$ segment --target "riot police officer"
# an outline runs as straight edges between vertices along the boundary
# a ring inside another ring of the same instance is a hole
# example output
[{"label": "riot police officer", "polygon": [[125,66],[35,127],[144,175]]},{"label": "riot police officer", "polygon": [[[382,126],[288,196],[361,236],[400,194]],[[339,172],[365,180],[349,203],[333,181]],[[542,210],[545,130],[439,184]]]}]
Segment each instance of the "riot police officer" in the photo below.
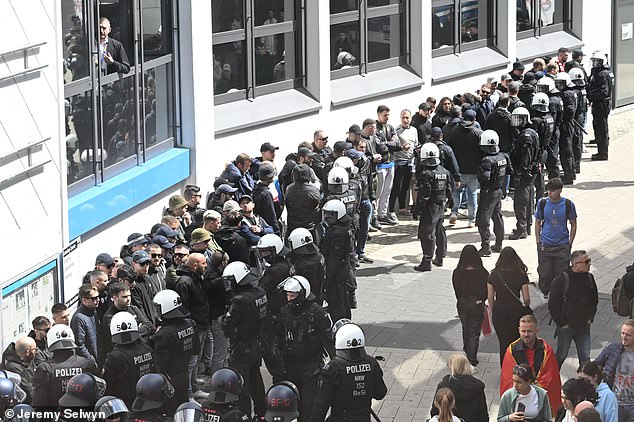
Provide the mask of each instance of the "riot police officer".
[{"label": "riot police officer", "polygon": [[533,97],[531,105],[532,124],[539,137],[540,146],[539,159],[540,168],[535,180],[535,195],[536,201],[544,196],[545,190],[544,171],[548,153],[548,149],[551,145],[555,129],[555,120],[549,109],[549,96],[545,93],[536,93]]},{"label": "riot police officer", "polygon": [[529,112],[525,107],[518,107],[511,113],[511,123],[515,130],[516,138],[512,161],[514,172],[513,177],[515,188],[513,206],[517,222],[515,231],[509,236],[509,240],[525,239],[530,231],[532,220],[533,201],[534,193],[533,189],[536,176],[540,171],[539,166],[539,159],[540,141],[537,132],[530,126],[532,123]]},{"label": "riot police officer", "polygon": [[333,167],[328,174],[328,195],[323,198],[322,204],[324,204],[330,200],[337,199],[343,202],[346,208],[346,212],[353,222],[352,228],[358,227],[359,215],[360,189],[359,191],[350,189],[350,177],[347,170],[342,167]]},{"label": "riot police officer", "polygon": [[[92,374],[87,373],[84,373],[73,376],[67,383],[67,389],[64,395],[59,399],[59,407],[66,409],[74,409],[79,410],[80,408],[86,411],[92,411],[97,402],[103,395],[106,389],[106,381]],[[69,417],[68,421],[89,420],[83,418]]]},{"label": "riot police officer", "polygon": [[[4,371],[7,376],[6,378],[0,378],[0,414],[5,416],[5,411],[21,404],[27,399],[27,393],[20,387],[19,382],[20,375],[9,371]],[[17,414],[18,409],[16,409],[14,414]]]},{"label": "riot police officer", "polygon": [[[172,418],[165,415],[175,413],[175,409],[170,411],[170,403],[174,401],[175,389],[164,374],[155,373],[147,374],[140,378],[136,385],[136,397],[132,405],[130,415],[130,420],[137,422],[171,422]],[[184,375],[186,379],[187,372],[185,368]],[[159,332],[163,330],[162,327]]]},{"label": "riot police officer", "polygon": [[587,97],[591,103],[591,107],[593,118],[593,127],[598,150],[596,154],[592,155],[591,160],[608,160],[609,135],[608,118],[611,107],[610,103],[613,87],[613,75],[608,64],[608,56],[600,50],[596,50],[591,57],[592,66],[590,78],[588,82]]},{"label": "riot police officer", "polygon": [[228,310],[222,321],[222,328],[229,341],[229,353],[228,364],[242,376],[244,381],[244,387],[239,397],[239,407],[246,415],[251,416],[251,399],[253,403],[256,417],[262,417],[265,412],[265,393],[260,368],[262,356],[259,336],[262,324],[266,318],[267,312],[267,297],[264,289],[258,285],[258,278],[250,272],[249,267],[244,263],[237,261],[227,265],[223,273],[223,277],[228,277],[232,286],[234,295],[230,300]]},{"label": "riot police officer", "polygon": [[300,395],[296,386],[290,382],[286,381],[281,383],[271,386],[267,392],[267,411],[265,417],[266,422],[291,422],[296,421],[299,415],[299,407]]},{"label": "riot police officer", "polygon": [[420,161],[416,176],[418,188],[417,203],[417,212],[420,216],[418,231],[418,238],[421,244],[423,256],[420,264],[413,269],[420,271],[431,271],[432,259],[436,251],[434,264],[441,267],[447,250],[447,241],[445,229],[443,225],[445,207],[447,198],[451,193],[452,189],[450,181],[451,177],[448,171],[440,164],[439,149],[434,143],[430,142],[422,146],[420,152]]},{"label": "riot police officer", "polygon": [[[329,195],[327,199],[341,199],[346,205],[346,209],[349,215],[352,211],[353,225],[356,234],[359,228],[360,208],[361,196],[363,187],[362,182],[359,177],[359,169],[348,156],[343,156],[336,159],[333,164],[333,169],[339,167],[345,169],[348,174],[348,180],[349,180],[346,192],[348,194],[340,196],[334,195]],[[354,196],[354,201],[352,200],[352,196]]]},{"label": "riot police officer", "polygon": [[327,227],[325,236],[321,241],[320,250],[325,259],[326,265],[325,298],[328,303],[328,309],[332,319],[351,318],[351,308],[349,290],[352,286],[351,280],[354,276],[354,268],[351,266],[349,256],[354,249],[353,244],[353,237],[351,227],[352,219],[346,212],[346,208],[343,202],[335,198],[325,203],[322,209],[323,222]]},{"label": "riot police officer", "polygon": [[129,413],[128,406],[119,398],[112,396],[104,396],[96,402],[94,410],[98,416],[97,421],[104,422],[117,420],[127,420],[126,417]]},{"label": "riot police officer", "polygon": [[288,238],[288,243],[291,250],[290,259],[295,269],[295,275],[299,275],[305,277],[309,282],[311,287],[311,291],[315,296],[315,302],[319,304],[323,303],[323,289],[325,274],[325,259],[314,243],[313,237],[310,231],[304,228],[296,228],[290,234]]},{"label": "riot police officer", "polygon": [[135,387],[138,380],[143,376],[154,371],[154,364],[153,349],[142,341],[139,334],[137,321],[133,315],[127,312],[120,312],[114,315],[110,323],[110,329],[113,348],[106,357],[103,370],[103,376],[107,383],[107,393],[117,397],[124,401],[126,405],[130,406],[134,400],[136,394]]},{"label": "riot police officer", "polygon": [[294,274],[295,270],[289,259],[290,249],[285,247],[281,238],[274,234],[266,234],[259,241],[256,247],[259,255],[264,261],[263,266],[265,270],[258,284],[264,289],[267,299],[267,317],[262,323],[260,334],[263,358],[268,371],[272,376],[274,383],[284,380],[284,367],[279,358],[279,351],[274,350],[274,339],[277,331],[279,311],[286,302],[286,298],[284,294],[278,287],[288,276]]},{"label": "riot police officer", "polygon": [[583,126],[585,123],[587,112],[587,105],[586,78],[583,68],[579,67],[576,67],[569,70],[569,75],[575,87],[574,89],[578,92],[578,102],[576,112],[574,119],[576,123],[576,131],[573,140],[573,155],[574,159],[575,173],[580,173],[581,156],[583,151]]},{"label": "riot police officer", "polygon": [[188,401],[188,388],[190,380],[188,368],[192,355],[199,353],[200,344],[199,337],[195,335],[195,322],[189,318],[189,314],[182,304],[180,296],[174,290],[162,290],[155,295],[153,302],[161,319],[160,327],[157,331],[154,338],[154,360],[157,371],[168,376],[175,390],[175,394],[168,401],[166,409],[172,414],[181,403]]},{"label": "riot police officer", "polygon": [[74,376],[86,372],[97,374],[97,368],[95,362],[75,354],[76,345],[74,339],[74,335],[70,327],[63,324],[55,324],[48,332],[46,338],[49,352],[52,352],[52,357],[38,366],[33,377],[33,393],[32,406],[37,407],[57,407],[59,399],[65,394],[67,382]]},{"label": "riot police officer", "polygon": [[559,167],[557,163],[559,152],[560,126],[563,120],[563,101],[558,90],[557,90],[553,79],[549,77],[542,77],[538,82],[536,88],[536,93],[543,93],[547,94],[549,98],[548,109],[554,120],[554,129],[550,144],[546,148],[546,167],[548,179],[560,177]]},{"label": "riot police officer", "polygon": [[206,417],[203,411],[201,406],[196,402],[190,402],[185,403],[181,404],[176,411],[173,418],[174,422],[202,422],[206,421]]},{"label": "riot police officer", "polygon": [[574,122],[579,102],[579,98],[578,91],[574,89],[575,85],[571,80],[569,74],[564,72],[561,72],[556,75],[555,84],[556,88],[561,92],[564,105],[563,119],[560,128],[559,150],[561,163],[564,175],[561,179],[564,184],[573,184],[576,177],[574,169],[573,142],[577,129]]},{"label": "riot police officer", "polygon": [[208,421],[221,422],[241,422],[249,420],[247,416],[237,405],[239,398],[242,393],[244,381],[241,375],[232,368],[224,367],[216,371],[212,376],[210,382],[210,395],[204,403],[202,407]]},{"label": "riot police officer", "polygon": [[340,327],[335,334],[335,343],[336,355],[325,365],[320,374],[318,385],[318,390],[313,407],[311,422],[323,422],[328,408],[331,408],[330,420],[341,422],[364,421],[369,422],[372,399],[381,400],[387,394],[387,387],[383,379],[383,373],[376,360],[365,353],[365,337],[363,331],[355,324],[349,323]]},{"label": "riot police officer", "polygon": [[[481,159],[477,174],[481,189],[476,218],[476,223],[481,239],[481,248],[478,253],[484,257],[491,255],[492,251],[497,252],[501,251],[504,234],[504,224],[501,209],[502,188],[506,175],[512,173],[512,167],[509,156],[499,150],[499,139],[497,133],[492,130],[485,130],[480,137],[480,148],[486,155]],[[494,246],[490,246],[490,232],[489,228],[491,219],[493,222],[496,241]]]},{"label": "riot police officer", "polygon": [[300,421],[308,421],[312,410],[312,400],[317,390],[317,380],[316,376],[324,363],[323,359],[326,354],[332,358],[335,354],[331,333],[332,322],[328,313],[324,308],[314,302],[314,296],[311,292],[308,280],[301,276],[295,275],[284,281],[283,289],[287,296],[288,302],[281,310],[279,340],[288,380],[298,387],[301,394],[305,399],[301,401]]},{"label": "riot police officer", "polygon": [[[452,184],[454,184],[456,188],[460,188],[460,171],[458,163],[452,148],[444,142],[442,130],[439,128],[432,128],[431,133],[430,141],[434,143],[438,147],[440,163],[450,174],[452,179]],[[420,150],[419,152],[419,158],[420,156]]]}]

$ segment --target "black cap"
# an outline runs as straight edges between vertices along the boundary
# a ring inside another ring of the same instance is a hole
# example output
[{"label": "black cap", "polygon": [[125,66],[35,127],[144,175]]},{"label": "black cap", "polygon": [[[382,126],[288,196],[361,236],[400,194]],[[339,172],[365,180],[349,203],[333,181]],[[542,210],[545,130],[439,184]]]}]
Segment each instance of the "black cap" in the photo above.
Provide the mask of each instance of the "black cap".
[{"label": "black cap", "polygon": [[422,110],[427,111],[431,109],[431,106],[426,102],[422,102],[418,107],[419,110]]},{"label": "black cap", "polygon": [[272,143],[266,142],[261,145],[260,152],[264,152],[266,151],[273,152],[280,149],[278,148],[280,147],[276,147],[271,144]]},{"label": "black cap", "polygon": [[102,253],[97,256],[95,263],[95,265],[100,265],[102,264],[108,266],[113,264],[114,260],[112,256],[106,253]]},{"label": "black cap", "polygon": [[316,153],[309,148],[307,147],[299,147],[297,155],[300,156],[308,156],[313,157],[317,155]]},{"label": "black cap", "polygon": [[339,152],[343,152],[351,148],[352,148],[352,144],[348,142],[344,141],[337,141],[334,145],[333,150]]},{"label": "black cap", "polygon": [[584,54],[582,50],[580,49],[574,49],[572,52],[572,58],[575,59],[579,58],[580,57],[584,57]]},{"label": "black cap", "polygon": [[361,134],[362,132],[361,128],[356,124],[354,124],[350,126],[348,130],[348,133]]},{"label": "black cap", "polygon": [[433,127],[431,133],[431,138],[436,139],[441,139],[443,135],[441,128],[437,127]]},{"label": "black cap", "polygon": [[513,70],[523,70],[525,69],[524,64],[518,61],[517,61],[513,63]]}]

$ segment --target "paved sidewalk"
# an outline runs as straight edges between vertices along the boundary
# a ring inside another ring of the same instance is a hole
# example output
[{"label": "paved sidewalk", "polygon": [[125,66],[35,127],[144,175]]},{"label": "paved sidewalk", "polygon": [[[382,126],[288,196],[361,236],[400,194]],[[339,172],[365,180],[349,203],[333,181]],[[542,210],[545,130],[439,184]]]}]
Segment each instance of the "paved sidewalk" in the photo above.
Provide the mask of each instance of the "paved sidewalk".
[{"label": "paved sidewalk", "polygon": [[[353,312],[353,317],[365,330],[369,353],[386,357],[383,365],[389,392],[385,399],[373,405],[383,422],[395,421],[402,422],[427,420],[437,383],[447,373],[446,360],[451,353],[462,350],[461,329],[455,306],[455,298],[451,284],[451,274],[457,263],[460,252],[465,244],[472,243],[480,247],[477,229],[468,229],[466,220],[462,219],[454,226],[447,226],[449,248],[444,267],[435,269],[430,273],[417,273],[412,268],[420,262],[421,250],[416,238],[417,222],[403,218],[399,226],[386,228],[373,236],[367,247],[367,252],[376,262],[371,265],[364,264],[358,271],[358,294],[359,308]],[[606,162],[591,162],[590,155],[596,152],[596,146],[587,144],[583,155],[582,170],[575,185],[564,188],[563,195],[576,203],[578,215],[578,231],[573,249],[587,249],[593,261],[592,270],[600,291],[599,311],[592,327],[592,358],[596,356],[607,342],[617,339],[618,326],[623,319],[612,312],[610,294],[613,283],[634,260],[634,207],[630,206],[634,201],[634,167],[632,163],[634,145],[628,132],[634,124],[634,106],[614,111],[610,117],[610,160]],[[496,420],[499,397],[499,361],[497,337],[481,338],[478,376],[486,384],[491,420]],[[503,246],[513,246],[528,266],[532,281],[537,281],[535,241],[532,236],[525,240],[505,241]],[[554,347],[553,326],[549,326],[546,302],[536,288],[532,288],[532,305],[540,321],[540,334]],[[578,365],[575,348],[571,347],[570,354],[561,371],[564,378],[574,376]],[[511,201],[503,204],[507,236],[515,225]],[[489,270],[493,268],[497,254],[483,260]],[[593,139],[591,123],[586,140]]]}]

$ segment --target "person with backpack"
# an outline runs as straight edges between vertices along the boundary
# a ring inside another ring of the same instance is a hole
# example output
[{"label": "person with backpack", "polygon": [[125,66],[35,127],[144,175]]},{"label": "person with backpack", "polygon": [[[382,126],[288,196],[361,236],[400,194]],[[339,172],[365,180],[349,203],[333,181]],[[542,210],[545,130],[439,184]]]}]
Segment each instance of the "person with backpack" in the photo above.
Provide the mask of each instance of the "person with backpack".
[{"label": "person with backpack", "polygon": [[556,355],[557,361],[560,368],[568,354],[571,342],[575,340],[579,362],[587,362],[590,358],[591,341],[590,328],[597,310],[598,300],[597,286],[593,276],[590,272],[591,259],[585,250],[577,250],[572,253],[570,261],[571,266],[553,280],[551,292],[548,303],[548,309],[556,325],[557,348]]},{"label": "person with backpack", "polygon": [[630,318],[634,318],[634,264],[626,267],[626,273],[622,276],[618,278],[612,290],[611,297],[613,310],[617,315]]},{"label": "person with backpack", "polygon": [[[537,247],[539,280],[538,285],[545,298],[548,298],[553,279],[567,268],[570,257],[570,253],[577,229],[577,215],[575,206],[572,201],[561,196],[563,184],[560,178],[552,178],[545,185],[549,197],[540,199],[537,205],[535,213],[535,234]],[[571,225],[568,230],[568,221]]]}]

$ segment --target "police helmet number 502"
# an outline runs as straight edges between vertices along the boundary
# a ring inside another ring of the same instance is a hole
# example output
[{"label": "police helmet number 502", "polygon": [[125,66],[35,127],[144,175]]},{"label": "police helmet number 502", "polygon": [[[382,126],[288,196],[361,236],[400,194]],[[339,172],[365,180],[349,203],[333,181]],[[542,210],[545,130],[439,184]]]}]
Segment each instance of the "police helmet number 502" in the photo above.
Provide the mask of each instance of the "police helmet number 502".
[{"label": "police helmet number 502", "polygon": [[346,345],[349,347],[356,347],[360,345],[362,343],[361,339],[356,339],[349,339],[346,341]]}]

